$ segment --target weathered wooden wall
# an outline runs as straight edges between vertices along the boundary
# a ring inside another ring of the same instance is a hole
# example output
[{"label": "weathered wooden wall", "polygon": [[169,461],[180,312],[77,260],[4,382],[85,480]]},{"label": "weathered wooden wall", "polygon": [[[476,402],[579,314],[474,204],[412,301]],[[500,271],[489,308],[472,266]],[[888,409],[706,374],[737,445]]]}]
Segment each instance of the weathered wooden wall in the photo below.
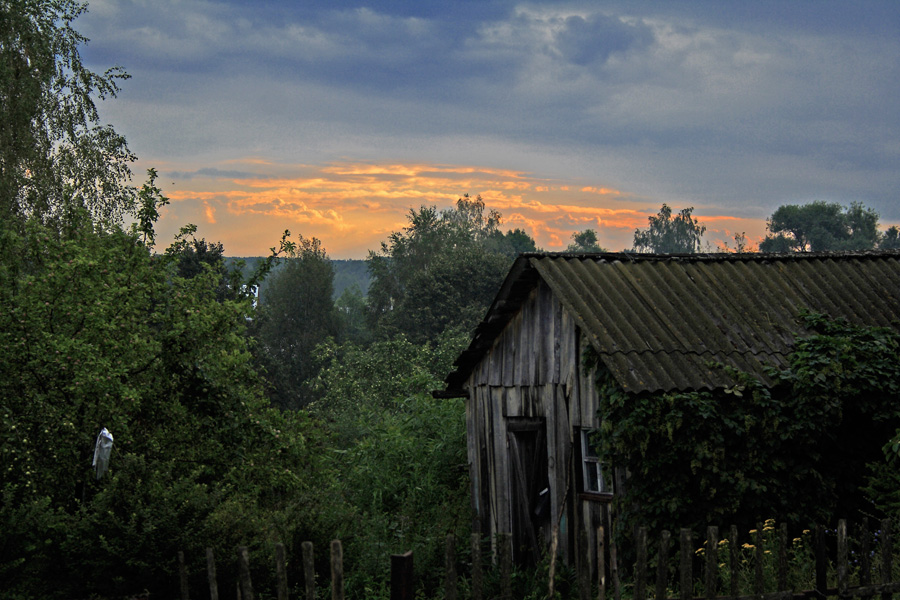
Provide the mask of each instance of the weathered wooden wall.
[{"label": "weathered wooden wall", "polygon": [[545,418],[552,521],[559,523],[560,551],[567,560],[574,555],[590,557],[596,545],[596,529],[605,517],[605,508],[594,501],[579,498],[577,487],[575,445],[577,428],[600,426],[597,417],[597,398],[592,373],[585,373],[582,364],[581,336],[571,316],[556,299],[546,285],[542,283],[535,288],[518,313],[509,323],[468,379],[467,426],[473,507],[480,521],[482,533],[490,536],[510,531],[511,517],[510,511],[511,477],[507,437],[509,418]]}]

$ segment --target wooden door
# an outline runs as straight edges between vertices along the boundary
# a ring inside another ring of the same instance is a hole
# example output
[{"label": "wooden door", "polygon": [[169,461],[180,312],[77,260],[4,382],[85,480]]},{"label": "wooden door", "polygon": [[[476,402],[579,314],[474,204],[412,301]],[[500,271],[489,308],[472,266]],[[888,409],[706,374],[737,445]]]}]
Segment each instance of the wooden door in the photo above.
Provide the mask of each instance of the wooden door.
[{"label": "wooden door", "polygon": [[514,560],[521,566],[535,566],[541,559],[550,525],[550,495],[548,473],[548,461],[545,419],[510,419],[507,425],[510,473],[511,527]]}]

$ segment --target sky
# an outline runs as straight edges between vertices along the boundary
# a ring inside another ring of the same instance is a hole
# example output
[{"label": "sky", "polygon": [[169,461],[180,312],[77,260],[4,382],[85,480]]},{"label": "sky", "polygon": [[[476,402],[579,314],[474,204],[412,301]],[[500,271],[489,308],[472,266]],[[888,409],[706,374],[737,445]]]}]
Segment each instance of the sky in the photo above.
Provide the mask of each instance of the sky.
[{"label": "sky", "polygon": [[81,55],[96,72],[118,64],[131,74],[116,99],[101,103],[101,117],[123,134],[140,160],[135,169],[138,184],[147,168],[156,168],[163,191],[171,200],[157,226],[160,239],[170,239],[186,222],[198,225],[198,235],[224,244],[228,256],[265,255],[285,231],[320,239],[331,258],[362,258],[407,224],[408,212],[426,204],[449,209],[462,194],[481,195],[488,207],[502,213],[502,229],[524,228],[544,250],[563,251],[576,231],[595,229],[601,245],[615,252],[632,246],[634,233],[665,203],[677,211],[687,207],[707,229],[705,239],[713,252],[742,231],[752,243],[766,235],[765,220],[779,205],[815,201],[860,202],[880,213],[882,228],[900,221],[900,2],[814,0],[518,2],[514,0],[251,1],[169,0],[93,0],[74,26],[91,40]]}]

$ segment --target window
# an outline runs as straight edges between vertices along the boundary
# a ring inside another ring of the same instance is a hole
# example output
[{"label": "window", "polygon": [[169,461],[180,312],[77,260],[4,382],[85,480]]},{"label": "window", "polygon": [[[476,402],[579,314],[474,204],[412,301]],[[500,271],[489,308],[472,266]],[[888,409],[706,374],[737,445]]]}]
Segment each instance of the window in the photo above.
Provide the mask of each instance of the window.
[{"label": "window", "polygon": [[613,492],[612,483],[604,475],[604,470],[599,458],[599,454],[597,448],[596,435],[599,433],[597,429],[581,429],[581,450],[583,473],[583,491],[590,493],[610,494]]}]

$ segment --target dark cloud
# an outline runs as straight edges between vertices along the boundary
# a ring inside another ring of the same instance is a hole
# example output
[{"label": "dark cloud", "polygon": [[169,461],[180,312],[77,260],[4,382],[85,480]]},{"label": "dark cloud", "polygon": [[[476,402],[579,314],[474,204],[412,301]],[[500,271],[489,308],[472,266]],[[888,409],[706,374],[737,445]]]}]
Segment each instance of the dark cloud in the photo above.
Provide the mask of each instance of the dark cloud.
[{"label": "dark cloud", "polygon": [[[360,160],[388,158],[451,161],[533,171],[549,177],[598,176],[645,197],[765,207],[782,199],[825,194],[876,204],[884,218],[900,219],[896,193],[900,184],[900,113],[895,108],[900,86],[900,2],[760,1],[749,2],[693,1],[526,2],[468,0],[463,2],[380,1],[247,2],[95,0],[84,22],[93,41],[84,56],[99,69],[121,63],[134,75],[110,115],[142,156],[194,161],[255,155],[308,163],[349,156]],[[183,178],[249,176],[211,169],[179,172]]]},{"label": "dark cloud", "polygon": [[653,42],[653,35],[649,28],[642,23],[625,23],[621,19],[600,14],[585,18],[579,15],[570,16],[564,19],[562,28],[555,36],[555,45],[566,60],[578,65],[589,65],[597,62],[604,63],[614,52],[623,52],[633,47],[644,47]]}]

